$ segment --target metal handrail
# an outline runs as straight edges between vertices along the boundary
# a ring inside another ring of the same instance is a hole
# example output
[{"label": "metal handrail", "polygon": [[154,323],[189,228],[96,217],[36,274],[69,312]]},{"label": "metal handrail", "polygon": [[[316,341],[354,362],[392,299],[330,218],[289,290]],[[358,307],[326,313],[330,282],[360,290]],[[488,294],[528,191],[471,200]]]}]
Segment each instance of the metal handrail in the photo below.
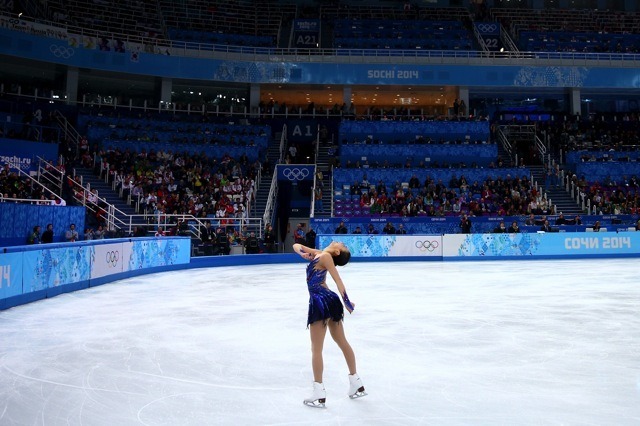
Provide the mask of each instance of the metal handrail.
[{"label": "metal handrail", "polygon": [[[103,210],[106,214],[107,229],[112,230],[121,229],[129,226],[129,233],[131,230],[131,223],[128,223],[116,216],[116,213],[123,217],[128,217],[128,215],[110,203],[105,199],[91,192],[89,185],[85,186],[74,179],[70,179],[71,184],[71,188],[74,193],[74,199],[86,207],[95,212],[99,211],[98,209]],[[96,197],[97,203],[87,199],[90,194]],[[73,175],[76,175],[75,168]]]},{"label": "metal handrail", "polygon": [[504,52],[461,51],[457,50],[377,49],[275,48],[239,46],[175,41],[114,32],[99,31],[91,28],[85,28],[4,12],[0,16],[0,26],[12,30],[29,33],[33,31],[32,24],[50,27],[54,38],[68,40],[69,34],[80,37],[106,37],[126,42],[146,53],[190,57],[201,57],[221,59],[235,59],[256,60],[275,62],[289,62],[294,60],[298,62],[378,62],[397,63],[399,58],[411,58],[418,62],[430,62],[460,64],[461,59],[467,59],[467,63],[482,63],[493,64],[497,60],[511,60],[516,62],[531,59],[535,60],[554,61],[567,65],[566,61],[571,61],[575,64],[593,61],[595,66],[611,66],[611,61],[619,61],[624,67],[637,67],[636,62],[640,62],[640,54],[620,53],[545,52],[522,52],[510,49]]},{"label": "metal handrail", "polygon": [[545,145],[540,138],[539,138],[537,134],[534,136],[535,140],[535,145],[542,159],[543,158],[545,157],[547,153],[547,149]]},{"label": "metal handrail", "polygon": [[75,157],[77,158],[79,154],[80,140],[82,137],[76,129],[71,125],[66,116],[56,109],[54,112],[54,118],[58,123],[60,127],[64,132],[65,139],[73,144],[73,148],[75,149]]},{"label": "metal handrail", "polygon": [[65,176],[64,171],[60,169],[45,159],[37,156],[38,162],[38,170],[37,174],[38,178],[38,181],[43,180],[56,187],[59,191],[58,195],[62,196],[62,192]]},{"label": "metal handrail", "polygon": [[489,50],[484,39],[481,34],[480,34],[476,25],[473,26],[473,31],[477,41],[484,52],[488,52]]},{"label": "metal handrail", "polygon": [[317,178],[317,172],[319,152],[319,138],[320,134],[319,129],[319,124],[316,129],[315,150],[314,160],[313,164],[315,165],[315,170],[313,180],[311,197],[310,218],[313,218],[315,214],[315,198],[317,181],[316,176]]},{"label": "metal handrail", "polygon": [[285,123],[283,126],[279,148],[279,155],[278,164],[280,164],[284,162],[285,155],[287,144],[287,126]]},{"label": "metal handrail", "polygon": [[[256,198],[258,189],[262,179],[262,169],[258,168],[255,180],[254,186],[251,197],[247,199],[247,205],[246,212],[254,214],[257,207]],[[252,209],[254,210],[252,213]]]},{"label": "metal handrail", "polygon": [[265,208],[265,211],[263,217],[263,222],[266,224],[270,224],[272,220],[273,212],[275,205],[275,198],[277,195],[278,191],[277,178],[277,174],[274,167],[274,172],[272,178],[270,190]]},{"label": "metal handrail", "polygon": [[16,198],[4,197],[0,192],[0,202],[5,203],[10,203],[8,202],[14,203],[25,204],[46,205],[50,205],[52,204],[50,200],[34,199],[30,199]]},{"label": "metal handrail", "polygon": [[[47,193],[51,196],[52,196],[59,200],[64,201],[59,195],[52,191],[51,190],[29,174],[24,171],[19,167],[17,167],[13,170],[17,170],[18,174],[18,175],[26,177],[27,179],[31,181],[32,185],[35,183],[36,184]],[[45,200],[50,204],[51,204],[51,200]],[[44,200],[39,200],[42,201],[46,201]]]},{"label": "metal handrail", "polygon": [[[505,126],[499,126],[496,133],[499,141],[501,142],[505,150],[508,154],[510,159],[514,162],[514,151],[513,147],[508,138],[505,131],[504,132]],[[517,161],[514,163],[517,164]]]},{"label": "metal handrail", "polygon": [[278,188],[277,181],[277,165],[282,163],[284,159],[284,154],[286,146],[287,140],[287,126],[288,125],[284,124],[281,136],[279,148],[279,157],[278,161],[276,165],[273,166],[274,168],[269,194],[267,200],[263,217],[264,224],[271,224],[273,213],[275,206],[275,197],[277,197]]},{"label": "metal handrail", "polygon": [[511,52],[515,52],[519,53],[520,51],[517,47],[517,46],[510,36],[508,31],[506,31],[502,24],[498,24],[500,25],[500,38],[503,45],[506,46],[508,51]]}]

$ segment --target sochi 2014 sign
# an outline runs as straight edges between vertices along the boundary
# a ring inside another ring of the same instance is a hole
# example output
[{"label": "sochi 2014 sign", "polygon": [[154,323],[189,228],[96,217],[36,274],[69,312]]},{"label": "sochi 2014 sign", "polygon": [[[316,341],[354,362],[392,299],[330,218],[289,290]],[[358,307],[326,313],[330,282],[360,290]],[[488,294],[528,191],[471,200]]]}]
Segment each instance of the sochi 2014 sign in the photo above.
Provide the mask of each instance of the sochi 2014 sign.
[{"label": "sochi 2014 sign", "polygon": [[11,139],[0,138],[0,163],[4,164],[8,164],[10,168],[14,170],[19,169],[27,173],[36,170],[38,157],[42,158],[50,162],[55,163],[58,155],[58,144],[50,143],[42,143]]}]

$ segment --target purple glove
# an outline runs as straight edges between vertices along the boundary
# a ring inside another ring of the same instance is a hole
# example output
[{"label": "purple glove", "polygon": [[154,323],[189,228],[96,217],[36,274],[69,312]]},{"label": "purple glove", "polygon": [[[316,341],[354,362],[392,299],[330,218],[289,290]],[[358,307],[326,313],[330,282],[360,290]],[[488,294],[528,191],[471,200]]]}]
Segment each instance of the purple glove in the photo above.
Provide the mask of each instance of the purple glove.
[{"label": "purple glove", "polygon": [[346,292],[343,295],[343,301],[348,310],[351,311],[355,310],[355,308],[351,301],[350,301]]}]

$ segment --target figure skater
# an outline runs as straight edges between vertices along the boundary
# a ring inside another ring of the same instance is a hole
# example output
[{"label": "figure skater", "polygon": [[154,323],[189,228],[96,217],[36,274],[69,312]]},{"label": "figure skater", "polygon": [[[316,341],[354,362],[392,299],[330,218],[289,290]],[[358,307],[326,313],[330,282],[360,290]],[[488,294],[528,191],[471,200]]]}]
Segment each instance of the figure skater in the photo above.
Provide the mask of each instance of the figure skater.
[{"label": "figure skater", "polygon": [[356,371],[356,362],[355,355],[345,336],[342,320],[344,315],[343,307],[338,295],[327,287],[326,280],[327,270],[336,284],[345,306],[350,314],[354,309],[354,305],[350,301],[336,267],[345,265],[350,259],[350,253],[347,247],[341,242],[333,242],[323,250],[313,249],[297,243],[293,245],[294,251],[310,263],[307,267],[307,283],[310,296],[307,326],[310,330],[312,357],[312,366],[314,378],[312,395],[303,401],[305,405],[324,408],[326,400],[326,393],[323,383],[323,358],[322,354],[325,335],[328,328],[333,339],[342,351],[349,370],[349,397],[353,399],[367,395],[360,379]]}]

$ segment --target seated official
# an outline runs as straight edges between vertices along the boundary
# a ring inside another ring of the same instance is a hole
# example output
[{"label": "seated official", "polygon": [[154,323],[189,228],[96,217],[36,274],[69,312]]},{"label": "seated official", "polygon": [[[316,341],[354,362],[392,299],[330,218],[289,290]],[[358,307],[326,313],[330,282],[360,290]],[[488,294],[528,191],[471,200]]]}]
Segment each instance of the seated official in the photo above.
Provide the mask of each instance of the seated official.
[{"label": "seated official", "polygon": [[495,228],[494,227],[493,233],[506,233],[507,231],[504,221],[500,221],[499,225]]},{"label": "seated official", "polygon": [[245,245],[245,250],[246,254],[258,254],[260,251],[259,246],[259,242],[256,236],[255,237],[255,232],[250,232],[249,236],[246,238],[244,243]]},{"label": "seated official", "polygon": [[540,229],[541,231],[548,232],[552,232],[551,227],[548,220],[545,220],[543,224]]},{"label": "seated official", "polygon": [[216,245],[215,249],[214,254],[219,255],[230,255],[230,245],[229,240],[227,235],[222,228],[218,228],[216,235]]}]

